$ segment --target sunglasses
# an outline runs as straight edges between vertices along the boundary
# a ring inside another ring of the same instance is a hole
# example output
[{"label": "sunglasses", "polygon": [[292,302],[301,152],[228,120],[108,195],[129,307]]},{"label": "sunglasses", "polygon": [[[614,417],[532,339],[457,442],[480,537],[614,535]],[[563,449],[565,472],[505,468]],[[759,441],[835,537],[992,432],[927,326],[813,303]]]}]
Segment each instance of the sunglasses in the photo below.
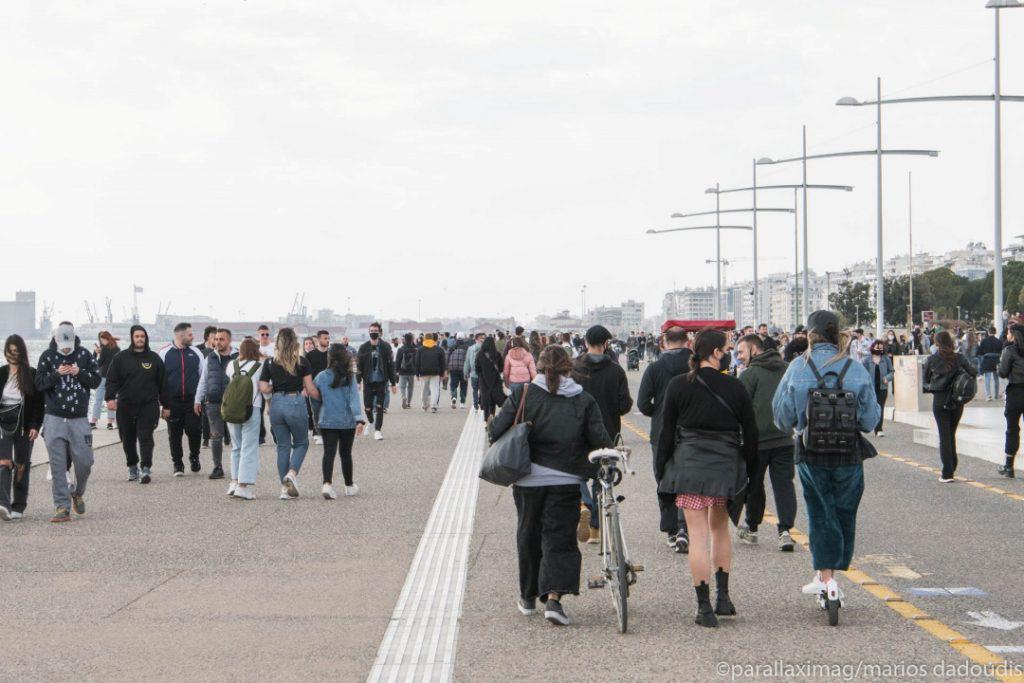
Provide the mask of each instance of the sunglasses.
[{"label": "sunglasses", "polygon": [[260,337],[269,337],[269,333],[267,333],[263,332],[265,333],[260,333]]}]

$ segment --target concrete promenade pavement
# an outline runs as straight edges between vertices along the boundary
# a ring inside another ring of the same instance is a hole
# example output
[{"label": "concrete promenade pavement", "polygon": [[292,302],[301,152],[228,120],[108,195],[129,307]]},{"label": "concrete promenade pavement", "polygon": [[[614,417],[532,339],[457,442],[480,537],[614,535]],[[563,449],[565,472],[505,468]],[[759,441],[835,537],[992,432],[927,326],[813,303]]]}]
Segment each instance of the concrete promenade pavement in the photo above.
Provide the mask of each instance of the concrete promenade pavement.
[{"label": "concrete promenade pavement", "polygon": [[[384,442],[358,438],[353,455],[360,496],[325,502],[319,495],[321,447],[312,446],[300,476],[301,499],[279,502],[273,445],[262,447],[257,501],[248,503],[224,497],[227,481],[209,482],[209,450],[202,451],[204,473],[173,479],[164,432],[157,438],[155,481],[148,486],[127,483],[120,446],[98,447],[85,517],[65,526],[47,523],[52,506],[43,467],[34,468],[28,515],[22,522],[0,524],[0,572],[5,590],[0,619],[6,625],[0,680],[191,680],[314,679],[367,680],[468,417],[443,403],[438,415],[394,409],[386,416]],[[1017,539],[1024,514],[1024,480],[1006,481],[986,462],[964,456],[958,474],[969,481],[939,484],[937,450],[913,443],[911,427],[887,424],[885,438],[875,441],[884,455],[866,464],[866,489],[859,520],[855,571],[840,580],[848,600],[837,629],[827,627],[824,614],[798,589],[811,578],[810,551],[778,552],[771,523],[763,524],[759,546],[734,545],[732,592],[739,614],[714,630],[692,624],[695,603],[686,558],[669,551],[658,529],[645,417],[631,414],[625,436],[637,474],[621,485],[623,526],[634,560],[646,566],[630,596],[630,632],[620,636],[608,592],[586,590],[564,602],[575,624],[562,629],[516,612],[515,513],[510,491],[480,482],[466,564],[464,595],[449,598],[461,610],[452,675],[455,680],[714,680],[737,675],[767,681],[772,672],[748,666],[794,667],[784,679],[938,680],[945,665],[957,680],[994,680],[981,662],[1024,665],[1024,645],[1024,603],[1018,574],[1024,554]],[[583,580],[599,568],[594,546],[584,546]],[[798,482],[798,530],[808,529]],[[634,396],[641,373],[630,374]],[[46,459],[41,443],[33,460]]]}]

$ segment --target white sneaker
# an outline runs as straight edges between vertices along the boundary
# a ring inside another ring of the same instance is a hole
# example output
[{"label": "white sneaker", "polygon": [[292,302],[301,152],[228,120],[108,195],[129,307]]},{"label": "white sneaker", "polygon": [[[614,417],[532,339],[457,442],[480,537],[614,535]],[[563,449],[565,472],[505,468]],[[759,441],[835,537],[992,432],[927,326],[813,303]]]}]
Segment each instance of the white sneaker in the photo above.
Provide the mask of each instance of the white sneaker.
[{"label": "white sneaker", "polygon": [[46,481],[52,481],[53,477],[52,475],[52,471],[48,468],[46,472]]},{"label": "white sneaker", "polygon": [[374,436],[375,440],[383,440],[384,438],[382,431],[378,430],[374,432]]},{"label": "white sneaker", "polygon": [[290,500],[291,496],[289,495],[287,487],[283,486],[282,485],[279,497],[280,500]]},{"label": "white sneaker", "polygon": [[357,484],[353,483],[351,486],[345,486],[345,495],[350,497],[358,494],[359,488]]},{"label": "white sneaker", "polygon": [[6,507],[0,506],[0,520],[6,521],[10,521],[12,519],[11,515],[11,511]]},{"label": "white sneaker", "polygon": [[322,489],[322,495],[325,500],[335,500],[339,497],[336,491],[335,491],[330,483],[324,483]]},{"label": "white sneaker", "polygon": [[238,485],[236,481],[231,481],[227,490],[226,495],[230,497],[236,492]]},{"label": "white sneaker", "polygon": [[460,409],[466,409],[466,405],[465,402],[461,402],[459,406]]},{"label": "white sneaker", "polygon": [[801,592],[806,595],[819,595],[826,587],[825,583],[821,581],[820,572],[815,572],[814,580],[802,587]]},{"label": "white sneaker", "polygon": [[323,440],[321,436],[319,435],[314,435],[313,442],[316,445],[321,445],[323,444]]},{"label": "white sneaker", "polygon": [[285,489],[291,498],[295,498],[299,497],[299,492],[297,486],[297,477],[289,473],[285,477],[283,483]]},{"label": "white sneaker", "polygon": [[245,500],[254,500],[256,498],[253,485],[249,485],[245,486],[238,486],[234,492],[234,497]]},{"label": "white sneaker", "polygon": [[373,432],[370,428],[370,424],[368,424],[364,426],[363,436],[368,437],[372,436]]},{"label": "white sneaker", "polygon": [[10,520],[13,521],[20,520],[24,517],[23,513],[15,511],[10,511]]},{"label": "white sneaker", "polygon": [[883,437],[885,436],[884,431],[880,431],[875,435],[878,437]]}]

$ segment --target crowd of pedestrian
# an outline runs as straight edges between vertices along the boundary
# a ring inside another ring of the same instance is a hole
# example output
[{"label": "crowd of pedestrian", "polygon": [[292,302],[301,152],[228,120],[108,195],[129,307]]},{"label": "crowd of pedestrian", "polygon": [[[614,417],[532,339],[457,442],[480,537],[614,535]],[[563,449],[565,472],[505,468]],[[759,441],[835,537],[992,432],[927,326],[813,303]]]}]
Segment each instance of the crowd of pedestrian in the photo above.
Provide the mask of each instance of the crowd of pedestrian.
[{"label": "crowd of pedestrian", "polygon": [[[93,461],[92,438],[106,404],[106,428],[119,430],[129,481],[147,485],[154,479],[154,431],[165,420],[173,477],[185,477],[186,445],[190,473],[202,471],[202,449],[210,449],[210,479],[229,479],[228,497],[254,501],[266,426],[274,439],[280,500],[300,497],[299,479],[310,444],[322,447],[320,495],[327,501],[358,494],[352,455],[356,437],[366,435],[381,441],[392,395],[400,395],[401,410],[419,409],[436,414],[446,392],[452,409],[478,412],[492,442],[520,419],[530,423],[531,472],[512,486],[518,517],[519,611],[533,615],[540,599],[546,619],[557,624],[570,623],[561,599],[580,592],[581,544],[598,541],[597,483],[588,452],[615,444],[634,401],[619,354],[625,352],[629,369],[646,360],[635,407],[648,418],[660,529],[673,552],[687,555],[697,603],[696,623],[710,627],[737,612],[729,592],[732,553],[731,516],[740,542],[757,545],[766,507],[765,478],[773,485],[778,550],[791,552],[797,504],[794,481],[799,474],[808,521],[814,579],[803,589],[825,607],[843,601],[834,573],[848,568],[854,548],[857,510],[864,489],[863,462],[875,453],[863,433],[884,437],[883,417],[893,381],[895,355],[923,355],[923,390],[932,394],[944,483],[956,481],[956,430],[978,372],[985,377],[985,400],[1000,398],[1000,378],[1006,379],[1006,461],[998,472],[1012,478],[1024,400],[1024,326],[1007,320],[1005,332],[923,329],[875,338],[862,330],[843,331],[835,314],[818,310],[790,333],[771,334],[767,325],[732,330],[688,328],[683,321],[666,320],[658,335],[636,332],[620,341],[599,324],[581,335],[515,331],[471,335],[432,332],[387,340],[379,323],[368,326],[368,340],[353,350],[346,337],[333,344],[326,329],[301,340],[290,326],[278,329],[273,339],[266,325],[236,344],[230,330],[209,326],[196,346],[189,323],[177,324],[172,342],[154,352],[145,327],[133,325],[125,349],[106,331],[91,352],[83,346],[71,322],[62,322],[34,368],[18,334],[6,339],[0,377],[0,520],[21,519],[27,505],[32,446],[41,434],[47,447],[55,523],[85,514],[85,495]],[[334,487],[335,457],[340,461],[343,486]]]}]

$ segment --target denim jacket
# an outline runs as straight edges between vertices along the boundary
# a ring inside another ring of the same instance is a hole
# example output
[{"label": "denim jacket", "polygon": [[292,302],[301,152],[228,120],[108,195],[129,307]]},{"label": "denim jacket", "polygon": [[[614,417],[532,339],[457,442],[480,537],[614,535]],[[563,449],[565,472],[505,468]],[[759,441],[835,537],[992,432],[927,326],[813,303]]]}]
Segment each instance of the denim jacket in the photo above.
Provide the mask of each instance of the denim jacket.
[{"label": "denim jacket", "polygon": [[[878,388],[887,388],[888,382],[892,381],[894,373],[893,365],[891,360],[884,354],[880,358],[879,365],[881,376],[881,383]],[[863,359],[862,363],[873,383],[874,381],[874,362],[872,356],[869,355]]]},{"label": "denim jacket", "polygon": [[[792,361],[776,390],[772,403],[775,424],[786,433],[794,429],[801,434],[806,427],[806,404],[809,389],[816,387],[818,383],[804,356],[800,355]],[[858,398],[858,424],[863,433],[874,429],[880,417],[880,409],[873,385],[873,379],[861,363],[852,361],[843,380],[843,389],[855,392]],[[847,356],[826,367],[827,361],[838,353],[838,347],[828,343],[817,343],[810,353],[820,374],[831,372],[839,373]],[[835,378],[826,376],[825,380],[830,386],[834,385]]]},{"label": "denim jacket", "polygon": [[319,427],[329,429],[355,429],[357,422],[365,422],[359,391],[355,375],[351,375],[348,384],[334,388],[330,387],[334,379],[334,372],[329,369],[321,372],[316,376],[314,382],[321,394],[322,405],[319,415]]}]

